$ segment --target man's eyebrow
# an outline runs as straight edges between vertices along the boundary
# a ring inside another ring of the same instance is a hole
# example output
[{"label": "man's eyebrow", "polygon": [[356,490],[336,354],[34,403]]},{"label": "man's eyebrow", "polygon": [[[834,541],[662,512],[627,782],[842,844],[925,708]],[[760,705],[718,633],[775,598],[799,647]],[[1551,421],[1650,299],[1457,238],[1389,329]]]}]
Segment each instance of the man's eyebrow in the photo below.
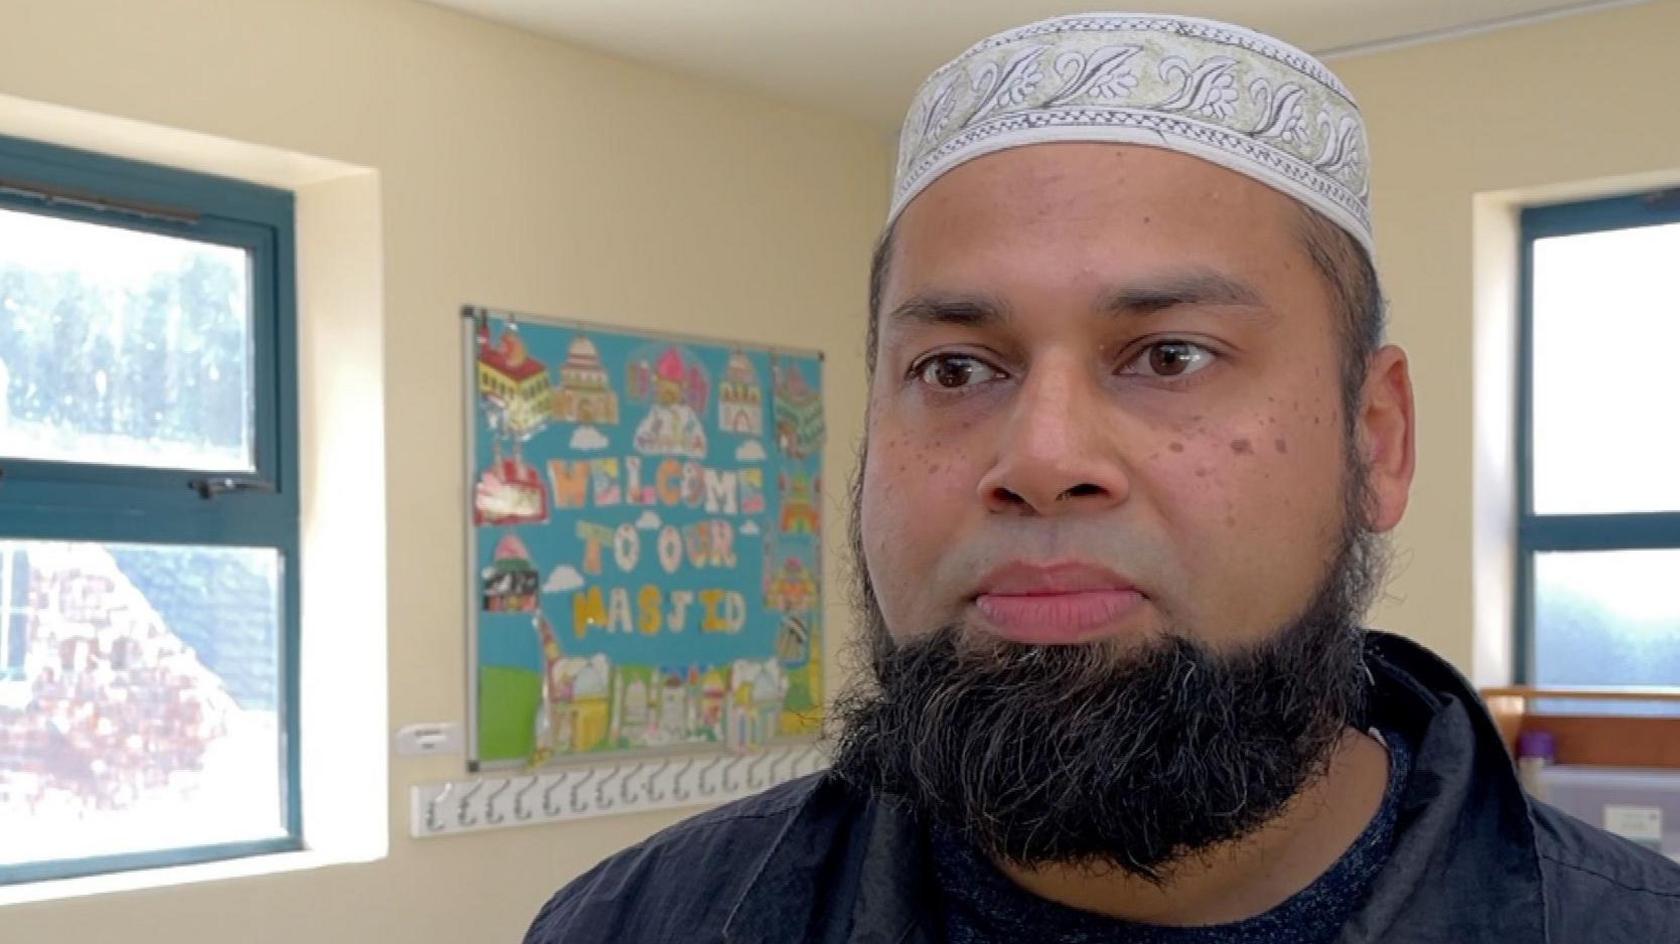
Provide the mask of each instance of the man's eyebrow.
[{"label": "man's eyebrow", "polygon": [[887,313],[886,320],[890,323],[910,323],[928,326],[941,325],[968,327],[972,328],[994,326],[1010,320],[1011,314],[1008,306],[990,298],[973,295],[946,295],[930,293],[914,296],[895,306]]},{"label": "man's eyebrow", "polygon": [[1260,293],[1247,283],[1236,278],[1213,270],[1193,270],[1166,274],[1112,290],[1105,295],[1101,309],[1118,314],[1148,314],[1182,306],[1209,306],[1264,307],[1264,301]]}]

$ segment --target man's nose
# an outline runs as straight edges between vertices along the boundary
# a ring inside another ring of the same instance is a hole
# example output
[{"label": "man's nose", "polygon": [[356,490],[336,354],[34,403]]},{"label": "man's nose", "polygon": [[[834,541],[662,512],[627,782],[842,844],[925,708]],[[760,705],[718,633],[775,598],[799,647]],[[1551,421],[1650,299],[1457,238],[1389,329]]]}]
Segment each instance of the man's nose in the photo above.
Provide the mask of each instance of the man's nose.
[{"label": "man's nose", "polygon": [[1047,516],[1105,510],[1127,500],[1130,481],[1116,442],[1111,395],[1084,365],[1046,364],[1029,371],[1009,408],[994,466],[980,479],[979,494],[989,511]]}]

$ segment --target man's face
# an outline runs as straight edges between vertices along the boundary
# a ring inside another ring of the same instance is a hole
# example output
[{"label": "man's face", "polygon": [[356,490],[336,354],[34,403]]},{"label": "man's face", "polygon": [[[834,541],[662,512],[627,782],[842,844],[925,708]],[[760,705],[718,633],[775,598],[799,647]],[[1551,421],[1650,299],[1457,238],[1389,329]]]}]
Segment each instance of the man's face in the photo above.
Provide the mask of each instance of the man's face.
[{"label": "man's face", "polygon": [[889,632],[900,642],[947,626],[1026,643],[1151,640],[1178,633],[1217,652],[1244,648],[1291,621],[1320,589],[1344,531],[1348,461],[1336,316],[1325,280],[1302,248],[1297,205],[1264,185],[1201,160],[1161,149],[1083,143],[1028,146],[978,158],[943,175],[900,216],[882,302],[861,494],[861,534],[867,573]]}]

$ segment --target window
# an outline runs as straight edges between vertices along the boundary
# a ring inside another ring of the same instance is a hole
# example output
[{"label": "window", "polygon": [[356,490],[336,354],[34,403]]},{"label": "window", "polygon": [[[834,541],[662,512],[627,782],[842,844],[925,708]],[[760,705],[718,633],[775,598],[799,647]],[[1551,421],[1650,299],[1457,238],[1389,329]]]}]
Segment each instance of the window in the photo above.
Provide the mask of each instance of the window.
[{"label": "window", "polygon": [[278,190],[0,137],[0,837],[0,884],[301,849],[297,726],[298,548],[292,195]]},{"label": "window", "polygon": [[1523,280],[1518,437],[1518,666],[1525,682],[1556,686],[1680,686],[1680,460],[1680,375],[1671,358],[1680,348],[1680,297],[1674,278],[1680,267],[1680,194],[1671,192],[1527,209],[1521,216]]}]

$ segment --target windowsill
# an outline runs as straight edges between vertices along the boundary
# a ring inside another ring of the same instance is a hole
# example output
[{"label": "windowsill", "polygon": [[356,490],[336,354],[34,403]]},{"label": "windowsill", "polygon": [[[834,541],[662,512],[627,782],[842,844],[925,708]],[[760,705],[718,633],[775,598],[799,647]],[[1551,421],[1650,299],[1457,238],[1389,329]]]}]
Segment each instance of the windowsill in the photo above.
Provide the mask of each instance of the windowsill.
[{"label": "windowsill", "polygon": [[379,857],[358,857],[318,850],[304,850],[185,865],[154,868],[65,879],[56,879],[11,886],[0,887],[0,908],[9,905],[75,898],[96,895],[285,873],[375,860]]}]

